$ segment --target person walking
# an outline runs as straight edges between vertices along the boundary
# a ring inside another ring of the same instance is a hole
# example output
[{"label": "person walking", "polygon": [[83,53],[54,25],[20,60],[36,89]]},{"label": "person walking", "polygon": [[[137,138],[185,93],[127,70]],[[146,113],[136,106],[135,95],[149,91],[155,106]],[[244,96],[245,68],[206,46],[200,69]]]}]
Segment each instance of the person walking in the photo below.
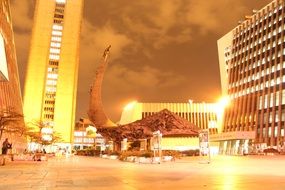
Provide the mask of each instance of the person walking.
[{"label": "person walking", "polygon": [[8,138],[6,138],[2,145],[2,155],[4,155],[2,162],[2,165],[5,165],[7,152],[9,151],[7,150],[12,148],[12,144],[10,142],[9,144]]},{"label": "person walking", "polygon": [[11,148],[11,144],[9,143],[8,138],[6,138],[2,145],[2,154],[5,155],[7,154],[9,148]]}]

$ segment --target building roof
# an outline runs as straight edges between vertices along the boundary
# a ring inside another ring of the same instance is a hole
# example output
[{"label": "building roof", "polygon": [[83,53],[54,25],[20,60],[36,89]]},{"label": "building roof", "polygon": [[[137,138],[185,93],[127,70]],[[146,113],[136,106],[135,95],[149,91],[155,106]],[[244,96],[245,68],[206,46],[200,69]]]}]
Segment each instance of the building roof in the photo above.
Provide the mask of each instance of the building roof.
[{"label": "building roof", "polygon": [[162,136],[174,136],[178,137],[181,136],[185,137],[186,136],[191,137],[198,136],[198,132],[199,128],[185,119],[173,113],[166,109],[163,110],[145,118],[136,121],[128,124],[110,128],[98,128],[98,132],[106,138],[111,139],[115,141],[120,141],[126,138],[129,140],[148,139],[152,137],[154,132],[159,130],[162,134]]}]

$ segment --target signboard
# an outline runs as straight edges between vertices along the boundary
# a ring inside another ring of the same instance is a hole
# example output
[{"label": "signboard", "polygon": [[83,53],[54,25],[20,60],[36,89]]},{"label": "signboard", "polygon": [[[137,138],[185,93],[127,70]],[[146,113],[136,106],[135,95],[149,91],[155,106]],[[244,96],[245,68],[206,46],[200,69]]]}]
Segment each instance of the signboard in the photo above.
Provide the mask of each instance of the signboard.
[{"label": "signboard", "polygon": [[122,151],[126,151],[128,149],[128,145],[127,138],[124,138],[122,142],[121,140],[121,149]]},{"label": "signboard", "polygon": [[160,131],[159,130],[155,132],[153,132],[152,143],[153,150],[154,149],[161,149],[161,147],[162,135]]},{"label": "signboard", "polygon": [[207,155],[209,152],[209,134],[208,130],[202,130],[201,132],[200,130],[199,137],[199,141],[200,151],[201,155]]},{"label": "signboard", "polygon": [[210,135],[211,141],[219,141],[228,140],[243,139],[245,140],[250,139],[254,139],[255,137],[255,131],[236,131],[232,132],[225,132],[217,134],[212,134]]},{"label": "signboard", "polygon": [[6,57],[5,46],[4,39],[1,33],[0,34],[0,81],[7,81],[9,80],[8,73],[8,69]]}]

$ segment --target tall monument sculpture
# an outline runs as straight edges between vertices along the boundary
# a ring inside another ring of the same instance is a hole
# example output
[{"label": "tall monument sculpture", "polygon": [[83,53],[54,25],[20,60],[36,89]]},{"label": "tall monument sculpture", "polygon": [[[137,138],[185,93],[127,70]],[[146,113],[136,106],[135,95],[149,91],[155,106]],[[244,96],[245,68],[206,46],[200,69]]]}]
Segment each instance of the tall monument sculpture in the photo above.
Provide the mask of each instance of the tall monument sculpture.
[{"label": "tall monument sculpture", "polygon": [[106,115],[103,106],[101,95],[102,83],[104,76],[105,71],[108,65],[109,55],[111,46],[109,46],[109,47],[105,49],[104,54],[103,53],[101,64],[98,66],[94,80],[90,90],[90,98],[88,114],[90,120],[94,123],[96,127],[113,127],[118,126],[110,120]]}]

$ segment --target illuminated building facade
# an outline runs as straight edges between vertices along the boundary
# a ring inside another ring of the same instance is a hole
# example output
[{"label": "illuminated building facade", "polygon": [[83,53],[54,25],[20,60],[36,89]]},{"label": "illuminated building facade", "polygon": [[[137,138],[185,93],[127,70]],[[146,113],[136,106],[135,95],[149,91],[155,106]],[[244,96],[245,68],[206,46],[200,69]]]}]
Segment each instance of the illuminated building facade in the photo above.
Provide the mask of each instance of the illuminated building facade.
[{"label": "illuminated building facade", "polygon": [[[136,121],[144,118],[154,114],[164,109],[166,109],[183,118],[187,120],[191,123],[204,130],[208,130],[210,134],[217,134],[220,130],[221,132],[222,111],[219,103],[193,103],[193,101],[189,101],[189,103],[142,103],[134,101],[125,106],[121,115],[120,124],[122,125]],[[171,150],[178,150],[180,151],[194,149],[199,149],[199,142],[198,138],[186,137],[170,137],[164,138],[162,133],[162,149]],[[215,155],[218,151],[218,146],[216,143],[212,143],[211,152]]]},{"label": "illuminated building facade", "polygon": [[124,109],[122,113],[121,118],[119,124],[125,124],[130,123],[144,118],[160,111],[164,109],[167,109],[177,115],[187,120],[195,125],[201,129],[209,129],[211,133],[217,133],[220,127],[219,126],[221,115],[219,112],[218,105],[217,103],[194,103],[191,101],[188,103],[146,103],[132,102],[127,105]]},{"label": "illuminated building facade", "polygon": [[34,23],[30,50],[27,69],[24,92],[24,108],[25,122],[29,122],[35,120],[39,120],[45,122],[48,128],[52,128],[56,132],[60,134],[62,138],[62,143],[66,143],[66,146],[73,142],[73,132],[75,120],[75,113],[77,85],[79,58],[79,42],[83,5],[83,0],[38,0],[36,3],[34,18]]},{"label": "illuminated building facade", "polygon": [[[15,48],[14,37],[12,26],[11,16],[10,9],[9,0],[0,0],[0,114],[3,114],[3,111],[8,111],[10,110],[19,114],[23,114],[19,79]],[[9,142],[13,142],[13,150],[19,150],[25,148],[25,140],[22,138],[14,134],[7,134],[3,133],[2,139],[9,138]]]},{"label": "illuminated building facade", "polygon": [[223,95],[227,95],[232,103],[225,109],[223,135],[212,137],[223,142],[220,147],[223,153],[241,153],[242,149],[252,143],[258,148],[262,145],[280,148],[284,142],[285,116],[285,23],[285,6],[283,0],[276,0],[257,11],[251,16],[247,16],[245,21],[241,23],[218,41],[219,60],[220,66]]}]

